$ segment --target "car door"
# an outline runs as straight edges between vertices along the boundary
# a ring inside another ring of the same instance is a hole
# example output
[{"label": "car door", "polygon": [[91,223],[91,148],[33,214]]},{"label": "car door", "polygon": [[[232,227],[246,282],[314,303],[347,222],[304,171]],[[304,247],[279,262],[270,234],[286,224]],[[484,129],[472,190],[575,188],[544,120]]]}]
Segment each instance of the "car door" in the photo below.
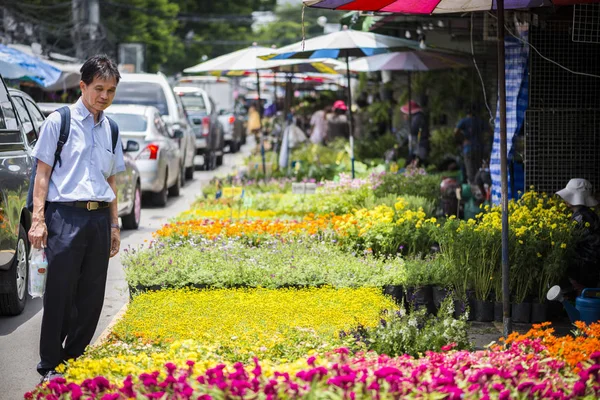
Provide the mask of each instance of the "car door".
[{"label": "car door", "polygon": [[[180,156],[179,157],[180,152],[179,147],[176,141],[170,137],[166,125],[157,113],[154,117],[156,131],[160,135],[161,139],[161,146],[165,151],[165,156],[167,163],[169,171],[177,171],[180,173],[184,173],[182,169],[182,162]],[[170,176],[176,176],[175,174]]]}]

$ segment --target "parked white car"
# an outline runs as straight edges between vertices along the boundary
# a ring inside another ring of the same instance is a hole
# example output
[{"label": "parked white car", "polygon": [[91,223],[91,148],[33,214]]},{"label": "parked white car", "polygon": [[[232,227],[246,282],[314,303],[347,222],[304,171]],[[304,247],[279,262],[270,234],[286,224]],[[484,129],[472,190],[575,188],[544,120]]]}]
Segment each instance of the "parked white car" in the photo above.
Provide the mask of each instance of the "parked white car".
[{"label": "parked white car", "polygon": [[152,106],[157,108],[169,131],[170,136],[178,141],[183,160],[181,168],[184,172],[183,176],[187,179],[192,179],[194,172],[194,159],[196,152],[195,134],[189,121],[180,98],[176,96],[164,75],[160,73],[156,74],[130,74],[124,73],[118,86],[116,95],[113,104],[126,104]]},{"label": "parked white car", "polygon": [[151,106],[121,105],[112,105],[106,111],[107,116],[116,121],[119,126],[122,139],[125,143],[132,141],[139,145],[139,150],[130,153],[135,160],[140,174],[142,193],[151,195],[153,204],[157,206],[164,207],[167,203],[168,196],[179,196],[184,172],[182,168],[182,158],[179,146],[175,139],[180,139],[183,133],[175,131],[174,138],[170,137],[167,127],[160,115],[159,110]]}]

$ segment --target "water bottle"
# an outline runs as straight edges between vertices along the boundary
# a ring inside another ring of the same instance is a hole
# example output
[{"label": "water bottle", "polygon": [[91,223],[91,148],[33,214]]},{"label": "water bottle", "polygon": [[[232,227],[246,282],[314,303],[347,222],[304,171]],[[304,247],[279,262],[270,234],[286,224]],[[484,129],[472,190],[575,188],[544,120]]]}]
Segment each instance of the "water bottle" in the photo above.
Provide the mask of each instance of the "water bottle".
[{"label": "water bottle", "polygon": [[29,294],[34,298],[40,297],[44,296],[47,274],[47,270],[48,264],[45,253],[44,248],[38,249],[32,248],[30,253],[29,272]]}]

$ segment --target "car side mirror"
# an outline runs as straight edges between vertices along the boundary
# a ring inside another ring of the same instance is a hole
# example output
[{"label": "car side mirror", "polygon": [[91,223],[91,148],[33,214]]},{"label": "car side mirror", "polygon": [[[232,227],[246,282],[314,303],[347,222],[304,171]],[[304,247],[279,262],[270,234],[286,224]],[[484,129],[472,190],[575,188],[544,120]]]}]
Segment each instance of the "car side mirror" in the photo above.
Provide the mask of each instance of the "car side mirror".
[{"label": "car side mirror", "polygon": [[180,129],[175,129],[173,132],[173,138],[176,139],[180,139],[184,138],[184,131]]},{"label": "car side mirror", "polygon": [[140,150],[140,144],[132,140],[128,140],[125,147],[124,151],[127,152],[136,152]]}]

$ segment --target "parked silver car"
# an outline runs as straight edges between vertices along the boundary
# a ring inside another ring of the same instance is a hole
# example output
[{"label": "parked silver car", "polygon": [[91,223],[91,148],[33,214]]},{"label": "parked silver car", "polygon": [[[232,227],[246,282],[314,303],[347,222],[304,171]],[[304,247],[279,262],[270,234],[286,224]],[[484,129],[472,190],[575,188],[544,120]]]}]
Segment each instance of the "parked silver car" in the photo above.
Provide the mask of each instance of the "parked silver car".
[{"label": "parked silver car", "polygon": [[106,110],[107,115],[117,122],[120,128],[122,140],[135,142],[140,150],[130,153],[135,160],[141,177],[141,187],[143,194],[151,194],[153,205],[164,207],[167,203],[168,196],[179,196],[182,182],[185,178],[185,170],[180,150],[178,144],[174,139],[181,138],[176,136],[171,138],[158,110],[154,107],[148,106],[122,105],[113,105]]},{"label": "parked silver car", "polygon": [[203,162],[202,167],[206,170],[212,170],[223,164],[225,141],[225,132],[214,103],[205,90],[196,87],[186,86],[180,86],[173,89],[178,98],[182,101],[186,112],[191,122],[195,136],[196,150],[198,155],[203,157]]},{"label": "parked silver car", "polygon": [[185,112],[181,99],[175,95],[164,74],[148,74],[144,73],[130,74],[124,73],[117,89],[113,104],[125,104],[153,106],[158,109],[170,133],[177,139],[184,162],[186,179],[192,179],[195,170],[194,159],[196,152],[196,144],[193,130]]}]

